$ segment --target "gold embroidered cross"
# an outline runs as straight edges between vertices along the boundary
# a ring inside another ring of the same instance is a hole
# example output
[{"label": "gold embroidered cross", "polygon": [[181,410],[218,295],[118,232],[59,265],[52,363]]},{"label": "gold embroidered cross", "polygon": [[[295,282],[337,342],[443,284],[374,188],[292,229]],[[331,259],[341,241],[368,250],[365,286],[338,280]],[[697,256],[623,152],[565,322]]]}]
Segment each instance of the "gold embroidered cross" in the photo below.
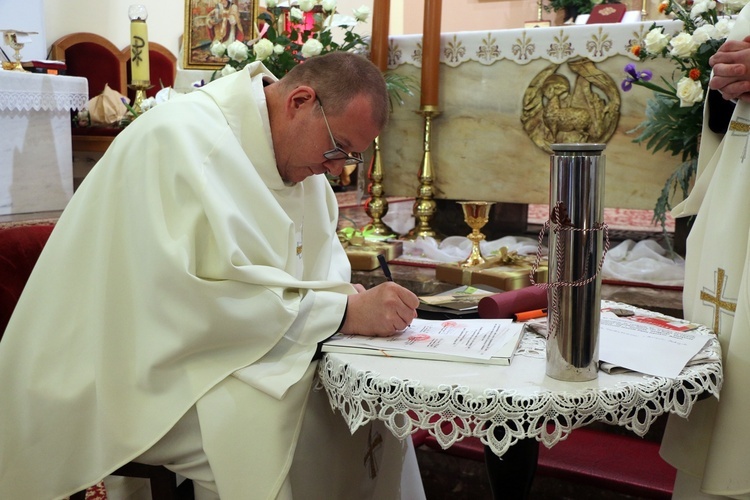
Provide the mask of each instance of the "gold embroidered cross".
[{"label": "gold embroidered cross", "polygon": [[716,292],[712,296],[711,292],[705,290],[705,289],[700,292],[700,299],[711,304],[715,307],[714,313],[713,330],[718,336],[719,333],[719,323],[720,313],[722,309],[732,313],[734,313],[736,309],[736,301],[734,303],[722,298],[722,294],[725,286],[725,282],[726,274],[724,269],[718,267],[716,275],[717,276],[716,287]]},{"label": "gold embroidered cross", "polygon": [[376,479],[378,472],[378,467],[374,452],[383,445],[383,439],[379,432],[373,437],[373,430],[371,424],[368,437],[368,449],[364,458],[364,464],[369,465],[370,479]]},{"label": "gold embroidered cross", "polygon": [[[743,119],[738,117],[738,120],[732,120],[729,125],[729,131],[731,131],[733,136],[745,136],[745,146],[743,152],[741,156],[741,161],[743,164],[747,155],[748,145],[748,141],[750,138],[750,123]],[[740,122],[739,120],[744,120],[744,122]]]}]

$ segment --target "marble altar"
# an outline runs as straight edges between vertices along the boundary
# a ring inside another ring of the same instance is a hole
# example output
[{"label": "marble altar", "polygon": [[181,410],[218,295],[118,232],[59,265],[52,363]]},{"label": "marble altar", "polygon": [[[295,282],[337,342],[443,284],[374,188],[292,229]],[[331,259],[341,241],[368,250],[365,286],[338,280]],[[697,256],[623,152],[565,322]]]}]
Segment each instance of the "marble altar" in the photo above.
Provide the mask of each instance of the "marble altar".
[{"label": "marble altar", "polygon": [[9,71],[0,71],[0,215],[62,210],[73,194],[71,123],[70,109],[82,109],[88,101],[88,81],[84,78]]},{"label": "marble altar", "polygon": [[[652,209],[664,183],[680,160],[667,153],[653,154],[643,146],[632,142],[635,135],[627,133],[644,120],[646,102],[653,92],[637,86],[627,93],[620,90],[626,64],[636,62],[639,68],[652,69],[655,81],[663,76],[671,80],[671,65],[662,61],[639,62],[629,49],[643,40],[654,22],[650,21],[629,24],[589,25],[476,32],[442,33],[441,52],[439,117],[433,119],[431,152],[435,178],[434,185],[437,199],[473,199],[513,203],[547,203],[549,194],[549,152],[537,145],[554,142],[606,142],[606,207]],[[385,191],[388,196],[417,196],[419,186],[418,174],[423,154],[423,118],[418,112],[419,100],[415,96],[394,109],[390,122],[380,139]],[[390,37],[389,70],[420,80],[421,34]],[[551,124],[544,114],[552,106],[588,109],[589,115],[598,117],[602,126],[597,130],[588,123],[586,132],[566,130],[563,124]],[[679,21],[658,21],[667,32],[674,33],[680,28]]]}]

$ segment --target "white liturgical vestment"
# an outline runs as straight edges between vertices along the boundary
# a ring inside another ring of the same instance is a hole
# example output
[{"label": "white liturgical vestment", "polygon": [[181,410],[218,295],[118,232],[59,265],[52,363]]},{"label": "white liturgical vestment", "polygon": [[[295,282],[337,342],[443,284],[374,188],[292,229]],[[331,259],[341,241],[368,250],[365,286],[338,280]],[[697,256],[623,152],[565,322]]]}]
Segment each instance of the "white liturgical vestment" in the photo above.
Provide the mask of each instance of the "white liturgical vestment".
[{"label": "white liturgical vestment", "polygon": [[[672,212],[676,217],[697,214],[687,242],[686,267],[683,302],[686,319],[711,326],[717,334],[722,345],[724,380],[719,403],[713,397],[698,403],[687,419],[670,417],[661,450],[662,456],[683,473],[699,479],[700,489],[706,494],[734,496],[750,493],[750,432],[747,425],[750,412],[750,392],[746,384],[750,376],[750,299],[748,287],[750,278],[750,156],[750,103],[738,102],[723,140],[708,128],[707,109],[705,112],[697,179],[690,196]],[[744,7],[737,20],[729,38],[740,39],[750,34],[750,7]]]},{"label": "white liturgical vestment", "polygon": [[[348,294],[354,293],[348,261],[336,235],[338,210],[335,197],[325,177],[319,174],[294,185],[284,184],[277,170],[262,82],[265,69],[258,62],[238,73],[220,79],[195,92],[163,103],[141,116],[115,139],[63,212],[31,276],[0,345],[0,498],[56,499],[85,488],[152,447],[194,404],[198,411],[204,444],[222,500],[275,498],[288,475],[309,398],[326,397],[310,391],[315,367],[310,363],[318,343],[336,331],[344,313]],[[338,453],[333,442],[325,453]]]}]

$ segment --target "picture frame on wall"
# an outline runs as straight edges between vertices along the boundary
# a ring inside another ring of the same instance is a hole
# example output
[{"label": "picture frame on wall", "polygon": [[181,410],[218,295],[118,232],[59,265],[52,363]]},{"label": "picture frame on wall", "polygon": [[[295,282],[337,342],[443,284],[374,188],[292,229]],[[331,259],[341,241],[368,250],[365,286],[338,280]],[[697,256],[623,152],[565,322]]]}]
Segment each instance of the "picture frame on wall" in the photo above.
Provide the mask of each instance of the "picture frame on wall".
[{"label": "picture frame on wall", "polygon": [[228,44],[235,40],[246,41],[256,38],[256,24],[259,0],[185,0],[185,26],[183,40],[183,65],[185,69],[220,69],[229,61],[226,56],[220,57],[214,56],[210,49],[212,44],[216,42]]}]

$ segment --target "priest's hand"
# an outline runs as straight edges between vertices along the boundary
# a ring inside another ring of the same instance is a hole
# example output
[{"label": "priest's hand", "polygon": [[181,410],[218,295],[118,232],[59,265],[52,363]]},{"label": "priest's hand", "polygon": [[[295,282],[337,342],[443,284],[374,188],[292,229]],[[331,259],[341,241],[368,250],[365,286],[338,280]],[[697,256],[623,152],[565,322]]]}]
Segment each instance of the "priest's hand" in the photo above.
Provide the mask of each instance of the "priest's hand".
[{"label": "priest's hand", "polygon": [[419,300],[417,296],[407,289],[393,282],[386,282],[367,290],[362,289],[359,293],[348,296],[346,318],[340,330],[341,333],[374,336],[390,336],[406,328],[417,315],[416,309],[419,304]]},{"label": "priest's hand", "polygon": [[724,98],[728,100],[734,100],[738,99],[750,101],[750,35],[742,40],[727,40],[710,59],[709,63],[714,71],[709,85],[711,89],[719,90]]}]

